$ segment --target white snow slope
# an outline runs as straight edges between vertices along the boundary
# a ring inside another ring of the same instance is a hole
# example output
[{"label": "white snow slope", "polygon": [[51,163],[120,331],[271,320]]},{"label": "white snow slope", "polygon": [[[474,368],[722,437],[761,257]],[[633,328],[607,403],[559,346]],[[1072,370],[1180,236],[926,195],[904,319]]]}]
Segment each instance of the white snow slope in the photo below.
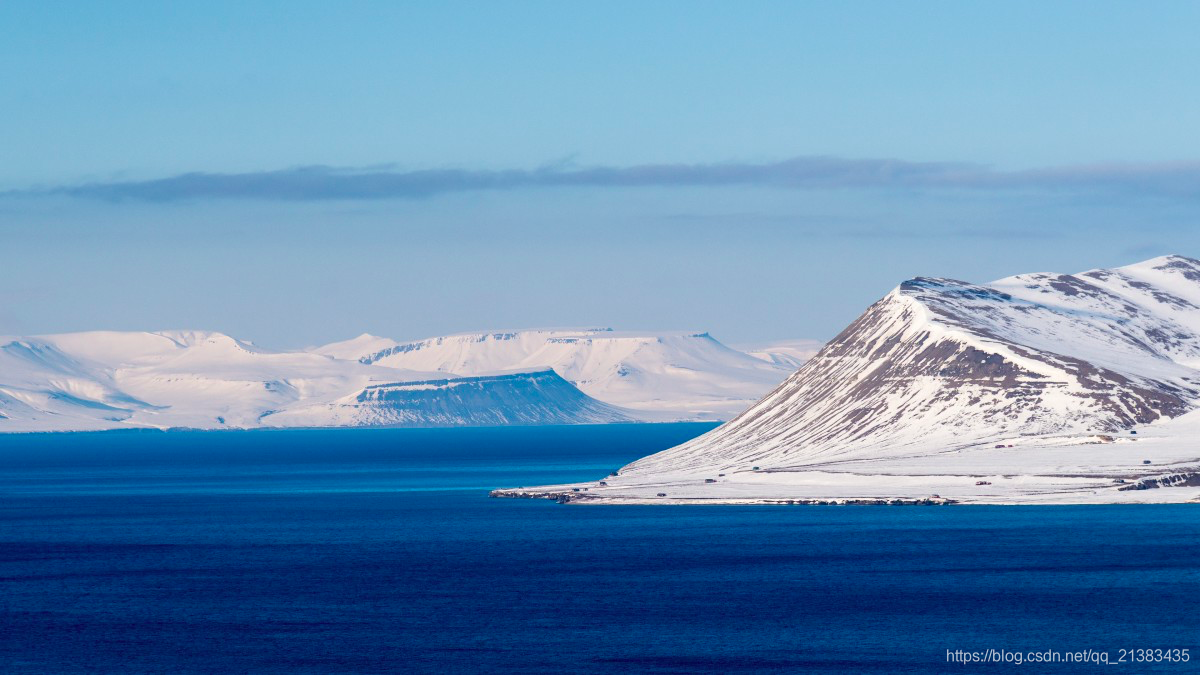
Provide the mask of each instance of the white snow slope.
[{"label": "white snow slope", "polygon": [[[1175,501],[1200,500],[1200,261],[1171,255],[1112,270],[1095,270],[1076,275],[1028,274],[979,285],[946,279],[918,278],[903,283],[869,309],[777,389],[735,419],[690,442],[634,462],[602,486],[592,483],[582,498],[570,485],[538,489],[536,496],[564,496],[577,501],[815,502],[942,501],[1005,503]],[[501,490],[497,496],[522,496]]]},{"label": "white snow slope", "polygon": [[794,371],[800,367],[818,353],[823,345],[819,340],[790,340],[763,344],[743,345],[732,345],[737,349],[757,358]]},{"label": "white snow slope", "polygon": [[363,363],[468,376],[513,369],[551,368],[587,394],[602,401],[629,408],[665,413],[676,419],[723,420],[732,418],[780,383],[795,369],[790,361],[779,362],[752,356],[725,346],[706,333],[655,334],[615,332],[610,329],[530,330],[455,335],[390,346],[357,355]]},{"label": "white snow slope", "polygon": [[0,432],[91,430],[131,427],[243,428],[281,426],[443,426],[497,424],[548,424],[641,421],[647,416],[597,401],[585,395],[548,369],[464,378],[371,365],[311,352],[270,352],[219,333],[177,331],[153,333],[90,332],[22,338],[0,338]]}]

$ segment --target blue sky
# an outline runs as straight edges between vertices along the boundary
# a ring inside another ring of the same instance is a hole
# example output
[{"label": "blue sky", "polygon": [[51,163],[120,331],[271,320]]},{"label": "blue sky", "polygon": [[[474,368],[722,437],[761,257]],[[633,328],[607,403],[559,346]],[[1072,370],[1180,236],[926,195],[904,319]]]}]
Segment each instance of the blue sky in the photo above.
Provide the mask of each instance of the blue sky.
[{"label": "blue sky", "polygon": [[106,329],[209,328],[285,348],[373,332],[406,339],[474,329],[605,324],[628,329],[706,329],[728,342],[830,336],[905,277],[936,274],[980,281],[1026,271],[1079,271],[1174,252],[1200,257],[1200,48],[1197,3],[1010,2],[466,3],[11,3],[0,6],[0,62],[6,63],[0,110],[0,334]]}]

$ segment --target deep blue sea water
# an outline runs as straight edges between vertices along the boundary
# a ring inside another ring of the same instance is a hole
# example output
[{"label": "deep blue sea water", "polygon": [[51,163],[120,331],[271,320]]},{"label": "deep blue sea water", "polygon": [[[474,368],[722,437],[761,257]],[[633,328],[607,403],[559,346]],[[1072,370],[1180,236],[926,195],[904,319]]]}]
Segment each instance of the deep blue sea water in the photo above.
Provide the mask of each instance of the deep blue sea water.
[{"label": "deep blue sea water", "polygon": [[[1200,658],[1200,506],[1027,507],[565,506],[542,501],[487,499],[489,488],[598,478],[613,468],[711,428],[696,424],[487,429],[128,433],[0,436],[0,672],[66,672],[809,673],[1072,672],[1196,672]],[[946,663],[946,650],[1099,650],[1189,648],[1188,663],[1061,666]]]}]

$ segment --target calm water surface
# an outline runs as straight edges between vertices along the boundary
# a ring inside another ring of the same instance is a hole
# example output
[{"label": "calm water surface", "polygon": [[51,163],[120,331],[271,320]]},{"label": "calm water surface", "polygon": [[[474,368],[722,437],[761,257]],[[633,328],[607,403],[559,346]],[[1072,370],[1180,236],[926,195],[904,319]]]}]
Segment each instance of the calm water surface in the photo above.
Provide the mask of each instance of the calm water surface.
[{"label": "calm water surface", "polygon": [[[539,501],[487,499],[488,488],[599,478],[614,467],[712,428],[694,424],[534,428],[79,434],[0,437],[0,672],[548,672],[765,673],[1114,672],[1196,672],[1200,661],[1200,506],[994,507],[564,506]],[[1097,650],[1191,648],[1191,662],[1110,666],[966,665],[946,663],[946,649]]]}]

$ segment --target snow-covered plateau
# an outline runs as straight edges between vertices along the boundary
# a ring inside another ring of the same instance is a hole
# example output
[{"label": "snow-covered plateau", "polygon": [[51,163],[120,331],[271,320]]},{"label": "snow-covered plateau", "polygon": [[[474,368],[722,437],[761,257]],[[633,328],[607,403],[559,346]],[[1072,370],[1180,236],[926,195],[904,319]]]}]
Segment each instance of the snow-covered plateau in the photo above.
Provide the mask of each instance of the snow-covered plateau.
[{"label": "snow-covered plateau", "polygon": [[407,344],[369,335],[301,351],[270,351],[220,333],[197,331],[127,332],[87,332],[29,337],[0,337],[0,432],[72,431],[146,427],[211,429],[273,427],[523,425],[730,419],[784,380],[795,368],[728,348],[705,334],[628,334],[605,330],[539,330],[484,333],[435,338]]},{"label": "snow-covered plateau", "polygon": [[497,497],[546,497],[574,503],[853,503],[912,504],[979,503],[1099,503],[1200,501],[1200,261],[1169,255],[1121,268],[1093,270],[1074,275],[1028,273],[981,285],[940,278],[917,278],[904,282],[872,306],[775,390],[731,421],[687,443],[635,461],[612,475],[589,483],[497,490]]},{"label": "snow-covered plateau", "polygon": [[551,368],[591,397],[622,407],[661,413],[667,418],[697,420],[729,420],[750,406],[794,372],[802,355],[790,351],[792,342],[782,347],[764,347],[753,355],[727,347],[706,333],[653,334],[617,332],[607,328],[576,330],[530,330],[461,334],[402,344],[362,343],[360,352],[353,354],[361,363],[422,371],[432,371],[467,376],[522,368]]}]

